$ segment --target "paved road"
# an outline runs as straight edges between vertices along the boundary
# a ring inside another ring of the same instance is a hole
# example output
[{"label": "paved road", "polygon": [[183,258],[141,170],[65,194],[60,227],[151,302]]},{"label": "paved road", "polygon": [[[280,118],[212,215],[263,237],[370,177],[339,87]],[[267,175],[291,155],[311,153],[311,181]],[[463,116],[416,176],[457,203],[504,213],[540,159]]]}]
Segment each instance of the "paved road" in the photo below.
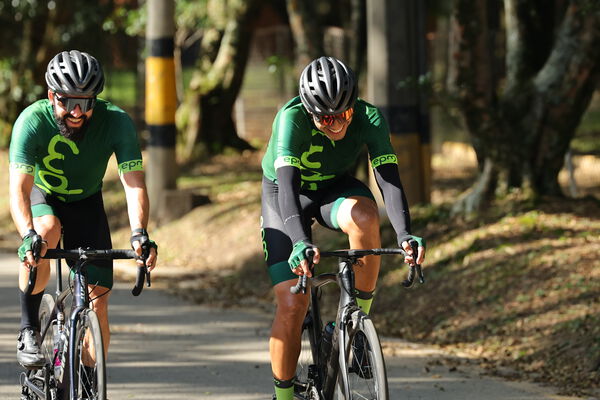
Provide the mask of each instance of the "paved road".
[{"label": "paved road", "polygon": [[[267,340],[271,317],[258,312],[243,310],[228,310],[214,309],[186,303],[158,290],[147,290],[138,298],[131,297],[129,284],[117,284],[111,299],[112,342],[108,364],[109,396],[112,400],[128,399],[163,400],[187,399],[202,400],[270,400],[272,391],[269,366]],[[484,376],[474,367],[460,366],[452,370],[441,361],[446,355],[425,347],[387,339],[385,345],[392,399],[491,400],[560,400],[574,399],[552,395],[552,390],[526,383],[508,382]],[[19,308],[17,299],[15,257],[0,254],[0,399],[19,399],[18,366],[15,360],[15,340],[19,317]]]}]

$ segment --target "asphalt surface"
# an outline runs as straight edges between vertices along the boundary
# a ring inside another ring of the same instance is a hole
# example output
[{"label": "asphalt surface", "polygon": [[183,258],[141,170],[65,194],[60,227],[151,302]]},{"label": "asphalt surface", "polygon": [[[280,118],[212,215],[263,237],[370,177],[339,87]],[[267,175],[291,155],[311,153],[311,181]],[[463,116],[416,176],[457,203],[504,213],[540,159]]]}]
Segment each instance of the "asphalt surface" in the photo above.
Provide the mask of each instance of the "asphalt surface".
[{"label": "asphalt surface", "polygon": [[[133,297],[130,292],[131,284],[118,283],[111,297],[110,314],[112,339],[108,361],[108,394],[110,400],[131,399],[153,399],[270,400],[273,392],[268,353],[268,337],[272,317],[258,311],[235,309],[215,309],[187,303],[155,288],[145,289],[140,297]],[[530,383],[507,381],[483,375],[476,367],[461,363],[453,368],[443,361],[449,356],[429,347],[393,340],[384,340],[391,399],[494,400],[565,400],[574,398],[554,395],[555,390]],[[20,313],[17,293],[16,256],[0,254],[0,399],[19,399],[19,374],[21,370],[15,359],[15,345]],[[52,282],[46,292],[54,290]]]}]

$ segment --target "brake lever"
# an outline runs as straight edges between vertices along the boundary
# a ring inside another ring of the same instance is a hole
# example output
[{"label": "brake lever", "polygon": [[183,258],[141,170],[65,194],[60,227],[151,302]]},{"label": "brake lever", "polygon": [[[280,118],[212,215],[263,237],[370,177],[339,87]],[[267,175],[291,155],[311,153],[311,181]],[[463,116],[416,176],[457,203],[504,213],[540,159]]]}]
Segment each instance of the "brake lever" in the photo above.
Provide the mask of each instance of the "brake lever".
[{"label": "brake lever", "polygon": [[[293,294],[306,294],[307,284],[307,275],[303,275],[298,278],[298,281],[296,285],[290,288],[290,292]],[[309,265],[309,270],[312,271],[314,265],[313,260],[315,253],[314,249],[310,248],[305,250],[305,254],[307,258]]]},{"label": "brake lever", "polygon": [[[418,277],[419,283],[424,285],[425,280],[421,265],[416,263],[409,266],[409,270],[407,278],[401,284],[406,288],[410,288],[413,286],[415,277]],[[409,243],[412,249],[414,259],[418,258],[418,243],[414,240],[410,240]]]},{"label": "brake lever", "polygon": [[[25,289],[24,294],[31,295],[34,289],[37,278],[37,266],[30,266],[29,271],[29,275],[27,285]],[[32,238],[32,254],[36,262],[41,258],[41,251],[43,244],[42,237],[36,234]]]}]

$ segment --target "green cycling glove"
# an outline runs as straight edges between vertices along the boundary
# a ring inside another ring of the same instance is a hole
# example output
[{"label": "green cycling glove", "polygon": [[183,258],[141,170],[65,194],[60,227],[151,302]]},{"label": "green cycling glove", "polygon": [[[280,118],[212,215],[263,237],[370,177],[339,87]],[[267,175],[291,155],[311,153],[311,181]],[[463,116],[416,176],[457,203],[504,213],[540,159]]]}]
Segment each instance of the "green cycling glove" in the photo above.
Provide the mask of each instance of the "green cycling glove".
[{"label": "green cycling glove", "polygon": [[398,241],[399,247],[402,248],[402,243],[405,241],[411,242],[409,241],[413,240],[417,242],[419,247],[426,247],[426,243],[424,238],[413,235],[406,235],[398,239]]},{"label": "green cycling glove", "polygon": [[18,249],[18,256],[21,261],[25,261],[27,251],[31,251],[35,259],[39,259],[43,241],[41,236],[37,234],[36,230],[29,230],[27,234],[23,237],[21,246]]},{"label": "green cycling glove", "polygon": [[305,240],[300,240],[294,244],[291,254],[288,260],[288,263],[291,269],[293,270],[298,267],[303,260],[307,259],[305,252],[308,248],[309,249],[316,247],[311,243]]}]

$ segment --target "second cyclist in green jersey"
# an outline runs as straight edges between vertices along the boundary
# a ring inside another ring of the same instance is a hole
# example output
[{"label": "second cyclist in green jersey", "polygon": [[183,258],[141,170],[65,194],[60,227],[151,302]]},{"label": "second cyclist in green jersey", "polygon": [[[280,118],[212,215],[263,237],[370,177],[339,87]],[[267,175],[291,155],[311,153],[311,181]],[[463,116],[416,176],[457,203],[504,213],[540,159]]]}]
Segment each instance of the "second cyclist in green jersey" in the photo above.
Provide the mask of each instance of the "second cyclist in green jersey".
[{"label": "second cyclist in green jersey", "polygon": [[[292,400],[294,375],[300,348],[300,332],[308,305],[308,295],[291,295],[290,290],[298,275],[310,275],[305,251],[310,248],[315,251],[314,262],[319,263],[319,250],[312,242],[311,226],[314,220],[328,228],[347,233],[350,247],[364,249],[381,247],[378,207],[369,188],[349,173],[366,145],[375,177],[383,195],[388,216],[397,235],[398,244],[410,254],[406,261],[422,263],[425,251],[422,239],[411,234],[409,209],[398,172],[397,158],[390,142],[389,129],[380,111],[372,105],[358,98],[354,73],[342,61],[329,57],[321,57],[311,62],[301,73],[299,96],[285,104],[275,118],[268,147],[262,162],[263,171],[261,224],[264,253],[277,302],[277,307],[270,337],[270,353],[277,400]],[[365,312],[369,312],[379,271],[379,257],[369,256],[362,259],[362,267],[355,269],[357,302]],[[415,240],[420,244],[418,254],[412,254],[410,240]]]},{"label": "second cyclist in green jersey", "polygon": [[[102,197],[102,182],[110,157],[116,155],[120,178],[125,190],[130,225],[132,230],[131,243],[138,255],[144,254],[150,270],[156,265],[158,247],[149,238],[147,231],[149,205],[143,170],[142,158],[134,125],[128,115],[122,110],[108,102],[97,98],[104,85],[104,75],[100,63],[91,55],[76,50],[60,52],[48,64],[45,77],[48,87],[47,98],[36,102],[24,110],[14,124],[9,152],[10,172],[10,209],[16,228],[23,238],[18,253],[21,263],[19,274],[21,313],[21,325],[17,345],[17,360],[26,368],[43,367],[44,359],[40,351],[38,310],[50,274],[49,261],[38,258],[46,249],[56,247],[62,235],[62,246],[67,249],[82,247],[109,250],[112,246],[109,227]],[[112,263],[97,261],[87,267],[91,305],[99,317],[105,351],[108,347],[110,336],[107,313],[109,292],[113,284]],[[29,275],[36,268],[37,279],[31,292],[26,291]]]}]

